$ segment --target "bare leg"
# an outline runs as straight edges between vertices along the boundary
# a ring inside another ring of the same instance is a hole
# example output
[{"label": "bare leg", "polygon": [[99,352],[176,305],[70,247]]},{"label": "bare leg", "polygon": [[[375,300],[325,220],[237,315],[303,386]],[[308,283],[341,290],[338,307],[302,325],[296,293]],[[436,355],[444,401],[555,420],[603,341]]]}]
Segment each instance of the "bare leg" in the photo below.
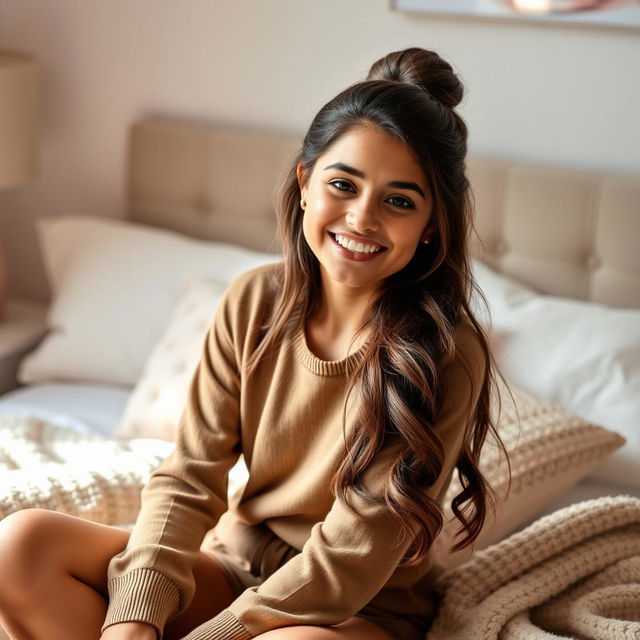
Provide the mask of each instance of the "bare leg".
[{"label": "bare leg", "polygon": [[[107,583],[107,570],[110,559],[125,547],[129,537],[128,531],[92,522],[57,512],[39,509],[28,509],[11,515],[0,522],[0,620],[13,640],[68,640],[72,638],[87,640],[100,638],[100,628],[106,615],[108,598]],[[190,607],[166,627],[165,639],[179,638],[226,607],[233,599],[233,594],[220,567],[211,557],[201,553],[193,573],[196,581],[196,595]]]},{"label": "bare leg", "polygon": [[0,525],[0,617],[11,637],[20,640],[76,638],[99,638],[101,625],[106,614],[106,571],[110,558],[125,548],[129,532],[84,521],[51,511],[30,509],[10,515]]},{"label": "bare leg", "polygon": [[357,617],[353,617],[339,624],[327,626],[298,625],[275,629],[256,636],[254,640],[392,640],[390,636],[380,628],[367,620]]}]

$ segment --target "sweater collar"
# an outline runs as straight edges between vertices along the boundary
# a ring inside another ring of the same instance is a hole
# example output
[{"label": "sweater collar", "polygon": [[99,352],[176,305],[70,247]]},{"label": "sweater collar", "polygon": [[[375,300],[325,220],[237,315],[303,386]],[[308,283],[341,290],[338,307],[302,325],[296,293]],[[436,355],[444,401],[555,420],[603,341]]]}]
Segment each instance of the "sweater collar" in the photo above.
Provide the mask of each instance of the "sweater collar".
[{"label": "sweater collar", "polygon": [[322,376],[332,376],[345,375],[347,368],[352,369],[364,355],[365,349],[369,343],[369,339],[365,341],[360,348],[343,359],[335,361],[329,361],[323,360],[318,357],[309,349],[306,338],[304,327],[304,323],[298,321],[294,334],[294,344],[295,350],[300,360],[304,366],[314,374]]}]

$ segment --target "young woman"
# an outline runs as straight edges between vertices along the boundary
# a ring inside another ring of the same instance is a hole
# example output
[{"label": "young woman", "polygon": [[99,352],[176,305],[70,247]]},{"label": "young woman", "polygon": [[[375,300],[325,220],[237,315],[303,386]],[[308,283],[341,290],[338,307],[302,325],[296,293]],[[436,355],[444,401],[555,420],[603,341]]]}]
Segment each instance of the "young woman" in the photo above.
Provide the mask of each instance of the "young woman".
[{"label": "young woman", "polygon": [[[473,543],[494,499],[476,463],[489,430],[498,438],[489,415],[489,394],[496,375],[486,339],[468,305],[472,287],[467,242],[471,210],[465,166],[467,129],[455,110],[464,90],[449,64],[433,52],[414,48],[390,54],[374,64],[366,81],[351,86],[325,105],[315,117],[280,193],[277,211],[284,261],[248,271],[230,285],[212,322],[189,394],[175,450],[152,475],[142,494],[142,508],[132,533],[41,509],[15,513],[1,524],[0,611],[5,626],[16,640],[163,639],[208,640],[421,640],[435,612],[434,584],[439,568],[433,544],[443,525],[441,502],[456,466],[465,490],[452,502],[460,527],[457,549]],[[227,473],[242,452],[251,475],[246,486],[227,501]]]}]

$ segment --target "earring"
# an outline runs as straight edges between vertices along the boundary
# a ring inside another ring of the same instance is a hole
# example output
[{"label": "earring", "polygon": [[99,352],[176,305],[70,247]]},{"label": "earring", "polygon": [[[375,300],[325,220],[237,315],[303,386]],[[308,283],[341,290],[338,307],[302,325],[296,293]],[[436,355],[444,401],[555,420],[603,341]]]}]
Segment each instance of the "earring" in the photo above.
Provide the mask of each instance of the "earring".
[{"label": "earring", "polygon": [[300,201],[300,205],[303,210],[305,210],[306,206],[306,201],[302,199]]},{"label": "earring", "polygon": [[423,240],[424,245],[425,244],[429,244],[430,240],[428,238],[427,240]]}]

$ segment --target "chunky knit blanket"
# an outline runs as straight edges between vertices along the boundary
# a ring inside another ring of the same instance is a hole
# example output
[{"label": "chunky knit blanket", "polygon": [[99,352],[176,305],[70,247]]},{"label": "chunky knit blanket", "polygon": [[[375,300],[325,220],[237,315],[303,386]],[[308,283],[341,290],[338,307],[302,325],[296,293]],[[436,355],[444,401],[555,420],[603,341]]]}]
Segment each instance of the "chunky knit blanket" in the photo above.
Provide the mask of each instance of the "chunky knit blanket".
[{"label": "chunky knit blanket", "polygon": [[134,523],[140,506],[140,492],[151,472],[173,449],[172,443],[154,439],[114,440],[98,435],[83,435],[32,416],[0,416],[0,520],[15,511],[37,507],[60,511],[106,524],[127,525]]},{"label": "chunky knit blanket", "polygon": [[586,640],[640,640],[640,499],[619,495],[580,502],[541,518],[526,528],[473,555],[470,560],[442,577],[440,587],[443,597],[436,617],[426,640],[547,640],[562,638]]}]

